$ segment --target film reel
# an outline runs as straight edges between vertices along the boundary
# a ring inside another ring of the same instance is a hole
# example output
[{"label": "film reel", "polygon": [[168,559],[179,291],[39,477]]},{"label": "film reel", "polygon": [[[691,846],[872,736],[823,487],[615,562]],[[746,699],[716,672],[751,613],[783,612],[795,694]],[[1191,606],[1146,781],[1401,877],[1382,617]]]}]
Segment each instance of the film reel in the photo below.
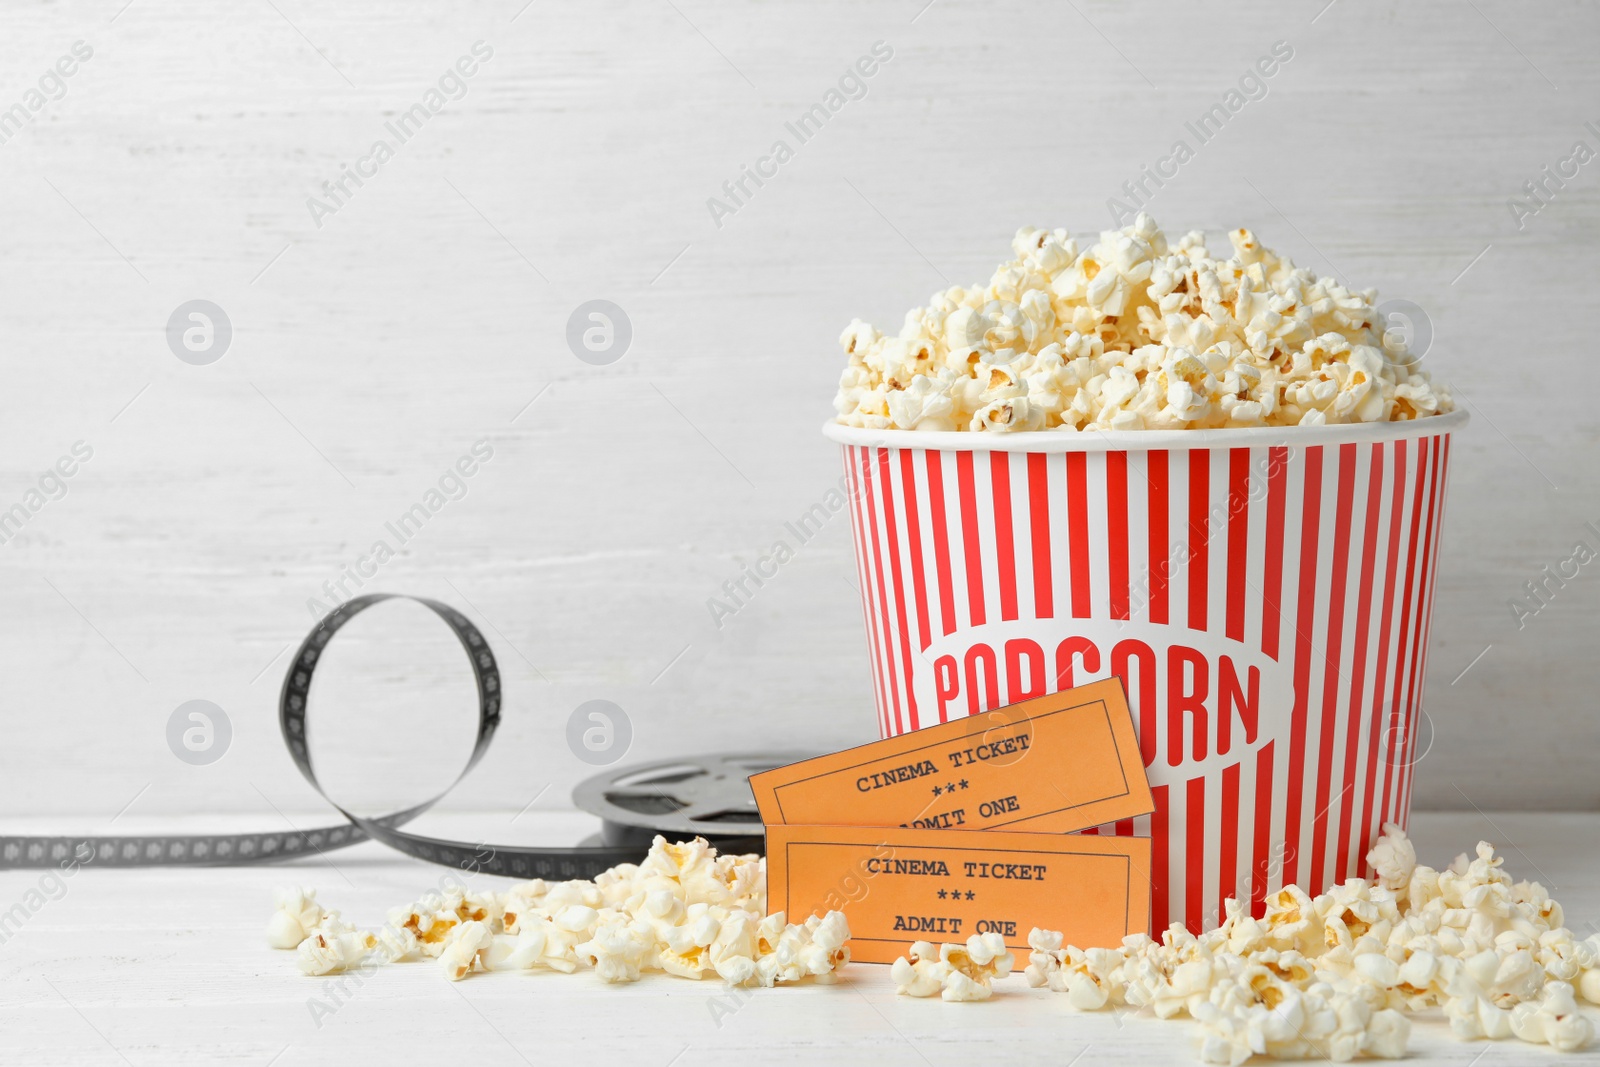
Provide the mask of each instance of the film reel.
[{"label": "film reel", "polygon": [[[0,869],[63,866],[74,862],[99,866],[210,866],[264,863],[346,847],[369,838],[416,858],[455,868],[519,878],[591,878],[614,865],[641,860],[656,833],[679,838],[703,835],[722,851],[761,851],[762,828],[746,778],[751,774],[805,757],[795,753],[708,755],[621,768],[584,780],[573,792],[577,806],[602,818],[601,833],[580,846],[534,847],[461,842],[415,834],[399,829],[437,803],[474,768],[487,750],[501,719],[501,684],[497,661],[481,632],[462,613],[436,600],[382,592],[352,598],[331,612],[307,635],[290,662],[279,698],[279,728],[294,763],[314,789],[346,819],[345,824],[312,829],[240,834],[93,837],[0,835]],[[466,652],[478,693],[478,727],[472,754],[456,778],[440,793],[408,808],[377,817],[361,816],[332,802],[316,777],[310,752],[307,713],[311,682],[323,649],[341,628],[371,606],[393,599],[411,600],[429,609],[447,625]]]},{"label": "film reel", "polygon": [[588,843],[646,848],[655,834],[675,839],[702,836],[721,851],[762,851],[764,830],[747,780],[750,775],[808,758],[809,753],[768,753],[712,754],[627,767],[591,778],[574,787],[573,804],[602,818],[602,831]]}]

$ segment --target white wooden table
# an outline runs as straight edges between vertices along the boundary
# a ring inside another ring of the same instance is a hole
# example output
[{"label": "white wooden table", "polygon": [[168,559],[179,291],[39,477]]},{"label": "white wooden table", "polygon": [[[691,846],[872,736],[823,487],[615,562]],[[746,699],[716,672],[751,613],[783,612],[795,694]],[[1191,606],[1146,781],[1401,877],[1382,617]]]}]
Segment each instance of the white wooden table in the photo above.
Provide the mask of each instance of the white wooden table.
[{"label": "white wooden table", "polygon": [[[0,1062],[36,1065],[224,1063],[294,1065],[441,1061],[485,1065],[564,1062],[575,1056],[651,1067],[708,1062],[869,1062],[880,1066],[995,1062],[1091,1066],[1197,1062],[1193,1023],[1073,1012],[1059,995],[1028,989],[1020,974],[1002,983],[988,1004],[955,1004],[896,997],[885,966],[851,965],[839,984],[733,992],[716,981],[699,983],[658,975],[628,986],[606,986],[589,973],[487,974],[452,985],[429,963],[381,967],[341,997],[333,980],[301,977],[288,954],[267,949],[262,935],[274,886],[300,881],[358,924],[379,925],[387,907],[413,899],[446,872],[368,844],[286,866],[191,871],[84,869],[0,946]],[[1591,932],[1600,921],[1600,815],[1418,813],[1412,832],[1424,861],[1442,864],[1483,837],[1499,844],[1515,877],[1539,877],[1565,905],[1568,925]],[[1600,1047],[1565,1057],[1521,1043],[1461,1045],[1436,1012],[1417,1018],[1411,1044],[1415,1062],[1464,1064],[1600,1063]],[[588,817],[530,811],[500,840],[576,840]],[[472,836],[507,824],[504,815],[430,814],[428,831]],[[41,871],[0,871],[0,911],[41,885]],[[313,1015],[313,999],[338,1010]]]}]

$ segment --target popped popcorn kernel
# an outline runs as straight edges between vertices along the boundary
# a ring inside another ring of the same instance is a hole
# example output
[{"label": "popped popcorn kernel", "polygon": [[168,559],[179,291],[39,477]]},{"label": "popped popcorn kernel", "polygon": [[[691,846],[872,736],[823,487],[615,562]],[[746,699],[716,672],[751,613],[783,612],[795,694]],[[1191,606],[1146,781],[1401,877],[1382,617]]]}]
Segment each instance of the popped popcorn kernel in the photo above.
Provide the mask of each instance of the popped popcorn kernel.
[{"label": "popped popcorn kernel", "polygon": [[302,887],[285,887],[275,893],[276,909],[265,930],[269,945],[274,949],[294,950],[322,920],[326,912],[315,900],[315,890]]},{"label": "popped popcorn kernel", "polygon": [[329,911],[296,948],[296,963],[303,974],[318,976],[343,972],[363,964],[377,945],[375,935],[364,933],[341,921],[336,911]]},{"label": "popped popcorn kernel", "polygon": [[482,957],[494,944],[494,935],[487,924],[479,920],[470,919],[453,927],[443,946],[439,957],[442,970],[451,981],[459,981],[472,971],[487,969]]},{"label": "popped popcorn kernel", "polygon": [[1384,823],[1382,835],[1367,854],[1367,860],[1373,867],[1381,884],[1390,890],[1401,890],[1408,886],[1417,864],[1416,853],[1404,830],[1392,823]]},{"label": "popped popcorn kernel", "polygon": [[918,941],[913,943],[906,956],[898,958],[891,966],[891,978],[895,982],[898,993],[915,997],[928,997],[940,993],[949,970],[948,965],[939,959],[939,950],[930,942]]}]

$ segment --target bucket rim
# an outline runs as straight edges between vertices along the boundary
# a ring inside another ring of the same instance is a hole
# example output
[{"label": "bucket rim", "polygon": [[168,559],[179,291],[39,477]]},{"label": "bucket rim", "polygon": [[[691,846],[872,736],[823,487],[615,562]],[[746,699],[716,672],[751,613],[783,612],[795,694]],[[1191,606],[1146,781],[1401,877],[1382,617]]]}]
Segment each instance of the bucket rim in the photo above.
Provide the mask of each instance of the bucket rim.
[{"label": "bucket rim", "polygon": [[831,421],[822,424],[823,435],[836,443],[852,446],[958,452],[1016,452],[1033,453],[1177,451],[1238,447],[1285,447],[1383,442],[1446,435],[1463,427],[1470,420],[1465,408],[1412,420],[1316,426],[1256,427],[1187,430],[1091,431],[1068,432],[1053,430],[1010,433],[876,429],[848,426]]}]

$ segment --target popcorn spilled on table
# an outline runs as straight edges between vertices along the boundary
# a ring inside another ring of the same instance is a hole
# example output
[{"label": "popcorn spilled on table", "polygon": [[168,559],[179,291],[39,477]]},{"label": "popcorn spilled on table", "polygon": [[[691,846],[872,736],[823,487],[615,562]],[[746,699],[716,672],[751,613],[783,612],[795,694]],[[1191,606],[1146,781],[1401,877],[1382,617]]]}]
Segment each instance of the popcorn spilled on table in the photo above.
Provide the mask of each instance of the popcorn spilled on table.
[{"label": "popcorn spilled on table", "polygon": [[[1593,1041],[1593,1022],[1578,1008],[1578,998],[1600,1005],[1600,934],[1581,940],[1563,925],[1562,909],[1538,882],[1513,882],[1486,841],[1440,870],[1419,864],[1405,832],[1390,824],[1368,854],[1378,879],[1352,879],[1313,899],[1293,884],[1274,892],[1259,920],[1230,899],[1223,924],[1197,936],[1176,923],[1157,940],[1136,934],[1116,948],[1076,948],[1049,930],[1032,930],[1025,982],[1060,993],[1077,1010],[1128,1009],[1166,1020],[1186,1015],[1199,1023],[1203,1061],[1238,1065],[1255,1056],[1289,1059],[1405,1056],[1411,1013],[1439,1006],[1461,1040],[1511,1038],[1573,1052]],[[716,976],[735,986],[769,986],[802,981],[833,982],[849,959],[848,928],[840,911],[790,924],[782,913],[766,915],[765,860],[755,855],[719,855],[701,839],[673,845],[658,836],[642,864],[622,864],[589,881],[519,883],[503,893],[451,889],[391,911],[381,931],[360,931],[321,906],[310,889],[282,889],[266,935],[273,948],[292,949],[304,974],[325,975],[378,963],[435,958],[450,981],[481,972],[591,969],[605,982],[630,982],[656,971],[696,980]],[[991,933],[940,946],[918,941],[890,970],[899,993],[956,1002],[987,1000],[1015,962],[1002,938]]]},{"label": "popcorn spilled on table", "polygon": [[[1411,1025],[1405,1013],[1441,1006],[1456,1036],[1464,1040],[1515,1038],[1569,1052],[1585,1047],[1593,1038],[1593,1024],[1577,1007],[1574,985],[1590,1003],[1600,1003],[1600,934],[1580,941],[1562,925],[1562,909],[1538,882],[1512,882],[1490,844],[1481,841],[1472,860],[1462,853],[1443,871],[1417,864],[1413,845],[1401,829],[1390,824],[1367,857],[1379,876],[1375,882],[1354,878],[1313,899],[1292,884],[1269,896],[1264,916],[1257,920],[1231,898],[1223,924],[1197,936],[1176,923],[1157,940],[1135,934],[1116,949],[1064,947],[1060,933],[1033,929],[1027,983],[1066,994],[1069,1005],[1079,1010],[1144,1009],[1165,1020],[1186,1014],[1201,1025],[1203,1061],[1238,1065],[1255,1055],[1284,1059],[1404,1056]],[[956,1000],[986,999],[990,991],[972,989],[1010,971],[1010,958],[985,970],[964,965],[954,947],[919,943],[893,971],[900,993]],[[968,951],[988,953],[977,937],[969,939]]]},{"label": "popcorn spilled on table", "polygon": [[300,970],[309,975],[331,974],[379,963],[437,958],[447,978],[458,981],[475,972],[545,969],[569,973],[589,967],[605,982],[633,982],[652,970],[696,980],[715,975],[735,986],[770,986],[810,979],[828,983],[848,960],[849,929],[840,911],[790,924],[782,913],[766,914],[765,859],[755,855],[720,855],[702,839],[672,845],[657,835],[643,863],[615,866],[592,881],[522,881],[503,893],[478,893],[455,886],[390,911],[386,925],[376,932],[360,932],[320,905],[311,889],[283,888],[266,934],[272,948],[295,949]]}]

